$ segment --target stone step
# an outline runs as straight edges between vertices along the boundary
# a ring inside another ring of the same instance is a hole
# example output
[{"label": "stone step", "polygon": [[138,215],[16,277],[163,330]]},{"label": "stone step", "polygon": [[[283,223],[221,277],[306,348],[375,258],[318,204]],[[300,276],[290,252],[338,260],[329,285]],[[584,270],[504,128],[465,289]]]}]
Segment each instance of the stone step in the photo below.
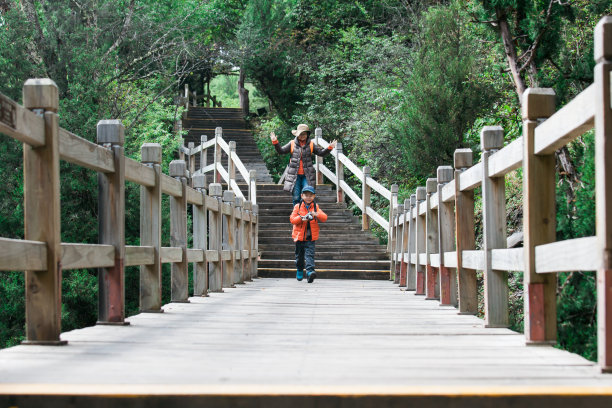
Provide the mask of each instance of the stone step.
[{"label": "stone step", "polygon": [[[317,279],[344,279],[367,280],[389,280],[390,274],[389,270],[356,270],[334,269],[316,269]],[[265,278],[288,278],[295,279],[296,272],[294,268],[258,268],[258,277]],[[307,282],[305,278],[303,282]]]},{"label": "stone step", "polygon": [[[315,250],[315,269],[330,269],[353,270],[389,270],[390,261],[386,260],[359,260],[355,261],[320,259]],[[282,259],[260,259],[258,262],[258,268],[284,268],[288,269],[295,266],[295,260],[293,256],[292,258]]]},{"label": "stone step", "polygon": [[[318,247],[316,250],[316,259],[327,260],[341,259],[360,260],[389,260],[389,255],[385,252],[380,252],[366,251],[362,252],[356,251],[343,251],[333,252],[327,251],[327,247]],[[294,259],[295,252],[293,249],[290,251],[279,251],[273,252],[267,251],[265,254],[265,259]]]}]

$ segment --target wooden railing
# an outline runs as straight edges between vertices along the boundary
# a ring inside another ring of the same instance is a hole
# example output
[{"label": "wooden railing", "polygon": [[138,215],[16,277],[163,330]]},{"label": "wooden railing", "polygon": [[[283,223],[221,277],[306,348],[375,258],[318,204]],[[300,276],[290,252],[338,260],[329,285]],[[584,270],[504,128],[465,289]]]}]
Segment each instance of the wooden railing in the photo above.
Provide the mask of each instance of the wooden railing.
[{"label": "wooden railing", "polygon": [[[323,164],[323,157],[316,156],[315,168],[317,184],[323,184],[323,175],[336,186],[337,198],[337,203],[344,203],[346,194],[360,210],[362,217],[362,226],[363,230],[370,230],[370,220],[374,221],[385,231],[389,234],[389,247],[390,249],[393,226],[390,222],[393,216],[392,209],[397,207],[398,186],[394,183],[389,190],[373,179],[370,175],[370,166],[365,166],[361,169],[348,158],[343,152],[343,147],[341,143],[337,143],[336,149],[332,150],[331,154],[335,159],[335,171],[333,171]],[[371,196],[372,190],[378,193],[386,200],[390,203],[389,220],[387,220],[371,207]],[[361,197],[346,183],[344,175],[344,169],[348,169],[357,179],[361,180],[362,186],[362,192]],[[329,148],[329,143],[322,138],[322,129],[316,127],[314,143],[324,148]],[[286,174],[285,173],[279,182],[281,184]]]},{"label": "wooden railing", "polygon": [[[201,144],[195,148],[193,142],[189,142],[187,148],[181,147],[181,154],[187,158],[187,162],[189,166],[189,174],[194,176],[203,175],[212,172],[214,181],[218,183],[225,182],[236,195],[238,197],[249,200],[256,205],[256,170],[248,170],[239,157],[236,152],[236,141],[231,141],[228,143],[223,139],[222,134],[223,130],[220,126],[215,129],[215,138],[209,141],[206,135],[201,136]],[[236,181],[236,170],[238,170],[247,184],[248,198],[245,197]],[[214,147],[213,163],[207,166],[207,149]],[[228,164],[227,170],[222,166],[222,153],[227,154]],[[200,169],[196,170],[195,156],[199,154],[200,164]]]},{"label": "wooden railing", "polygon": [[[162,307],[161,286],[161,263],[171,263],[171,301],[188,302],[188,263],[193,263],[194,296],[206,296],[208,291],[216,291],[257,276],[258,207],[229,191],[223,191],[219,183],[210,184],[207,195],[203,174],[192,177],[192,187],[188,186],[186,163],[180,160],[171,161],[169,177],[161,172],[161,145],[147,143],[142,146],[142,164],[124,156],[124,128],[119,120],[102,120],[97,125],[97,145],[58,127],[58,90],[54,82],[48,79],[29,79],[23,87],[23,107],[0,93],[0,132],[24,143],[24,210],[25,240],[0,238],[0,270],[26,271],[26,343],[45,344],[60,344],[61,292],[62,270],[80,268],[99,268],[99,322],[105,324],[125,324],[124,299],[124,267],[140,265],[140,311],[145,312],[160,312]],[[99,222],[99,245],[62,243],[60,239],[60,159],[98,172]],[[125,246],[125,203],[124,190],[126,180],[141,185],[140,246]],[[170,247],[161,247],[162,194],[170,195]],[[189,203],[193,206],[193,248],[188,248],[187,213]]]},{"label": "wooden railing", "polygon": [[205,107],[214,107],[222,108],[222,102],[217,100],[217,96],[210,95],[210,93],[198,95],[196,91],[190,91],[188,84],[184,84],[184,96],[181,97],[186,111],[190,106],[197,107],[198,105],[198,100],[202,100],[202,106]]},{"label": "wooden railing", "polygon": [[[397,226],[393,249],[394,270],[399,277],[399,284],[444,304],[458,307],[460,313],[477,313],[477,284],[475,270],[483,271],[485,326],[490,327],[507,327],[509,322],[508,311],[508,284],[507,271],[524,271],[525,305],[524,322],[526,341],[531,344],[555,343],[557,338],[557,318],[556,309],[557,271],[597,271],[599,365],[606,371],[612,371],[612,118],[611,92],[612,50],[612,16],[601,20],[595,31],[595,82],[556,113],[553,89],[527,89],[522,98],[523,135],[503,148],[503,128],[496,126],[483,128],[481,134],[482,159],[478,164],[472,166],[472,150],[464,149],[455,150],[454,167],[442,166],[437,168],[437,178],[428,179],[425,187],[420,187],[403,205],[399,205],[392,223]],[[595,127],[596,204],[597,236],[556,242],[555,151]],[[523,248],[506,248],[506,217],[504,176],[519,167],[523,167]],[[476,250],[474,232],[474,188],[482,186],[483,230],[483,250]]]}]

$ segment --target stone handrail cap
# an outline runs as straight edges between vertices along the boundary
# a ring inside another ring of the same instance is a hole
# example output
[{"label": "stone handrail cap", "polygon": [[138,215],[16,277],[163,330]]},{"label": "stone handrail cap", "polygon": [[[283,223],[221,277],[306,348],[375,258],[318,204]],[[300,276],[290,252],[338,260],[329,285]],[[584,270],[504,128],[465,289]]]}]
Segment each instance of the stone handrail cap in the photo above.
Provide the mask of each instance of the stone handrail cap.
[{"label": "stone handrail cap", "polygon": [[438,183],[442,184],[450,182],[453,179],[454,175],[454,170],[452,166],[439,166],[437,169],[437,179]]},{"label": "stone handrail cap", "polygon": [[462,169],[471,167],[473,164],[473,151],[469,148],[463,148],[459,149],[456,149],[454,153],[454,169]]},{"label": "stone handrail cap", "polygon": [[207,186],[205,184],[206,182],[206,176],[202,174],[192,176],[192,180],[193,188],[203,189]]},{"label": "stone handrail cap", "polygon": [[594,58],[597,63],[612,59],[612,16],[605,16],[597,24],[594,31]]},{"label": "stone handrail cap", "polygon": [[416,197],[417,201],[420,201],[425,200],[426,196],[426,188],[421,186],[416,188]]},{"label": "stone handrail cap", "polygon": [[25,83],[22,90],[23,102],[24,107],[28,109],[43,109],[48,111],[57,112],[59,107],[59,93],[58,88],[55,82],[48,78],[37,78],[35,79],[28,79]]},{"label": "stone handrail cap", "polygon": [[481,150],[486,151],[495,149],[499,149],[503,147],[504,137],[504,129],[500,126],[485,126],[481,131]]},{"label": "stone handrail cap", "polygon": [[221,197],[223,194],[222,185],[219,183],[211,183],[209,186],[209,195],[212,196],[217,197]]},{"label": "stone handrail cap", "polygon": [[426,192],[429,194],[434,193],[437,191],[437,187],[438,183],[437,178],[428,178],[426,182]]},{"label": "stone handrail cap", "polygon": [[233,191],[227,190],[223,192],[223,202],[225,202],[234,203],[235,198],[235,194]]},{"label": "stone handrail cap", "polygon": [[125,135],[125,128],[120,120],[113,119],[111,120],[100,120],[97,125],[97,143],[100,144],[110,143],[114,145],[124,145]]},{"label": "stone handrail cap", "polygon": [[529,88],[522,94],[522,120],[535,120],[541,118],[548,118],[555,112],[556,94],[552,88]]},{"label": "stone handrail cap", "polygon": [[169,169],[169,175],[172,177],[186,177],[187,173],[186,166],[186,162],[183,160],[174,160],[170,162]]},{"label": "stone handrail cap", "polygon": [[162,160],[162,149],[160,143],[144,143],[141,147],[141,161],[144,163],[149,163],[160,164]]}]

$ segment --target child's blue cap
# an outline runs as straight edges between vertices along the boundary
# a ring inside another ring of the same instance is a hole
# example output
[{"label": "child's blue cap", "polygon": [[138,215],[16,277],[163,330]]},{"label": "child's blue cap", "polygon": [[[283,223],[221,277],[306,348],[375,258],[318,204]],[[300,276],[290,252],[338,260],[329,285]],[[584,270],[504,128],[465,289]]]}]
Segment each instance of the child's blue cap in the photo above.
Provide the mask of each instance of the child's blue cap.
[{"label": "child's blue cap", "polygon": [[307,185],[302,189],[301,193],[309,192],[315,194],[315,189],[311,186]]}]

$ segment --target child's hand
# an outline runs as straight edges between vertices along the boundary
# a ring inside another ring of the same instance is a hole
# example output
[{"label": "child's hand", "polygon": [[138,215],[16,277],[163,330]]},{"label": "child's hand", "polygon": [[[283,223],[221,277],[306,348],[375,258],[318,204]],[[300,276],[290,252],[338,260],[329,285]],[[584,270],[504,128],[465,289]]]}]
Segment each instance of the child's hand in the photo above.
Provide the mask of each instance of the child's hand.
[{"label": "child's hand", "polygon": [[337,142],[337,141],[335,138],[330,144],[330,146],[333,148],[331,149],[336,148]]},{"label": "child's hand", "polygon": [[270,138],[273,143],[277,141],[277,138],[274,132],[271,132],[270,134]]}]

